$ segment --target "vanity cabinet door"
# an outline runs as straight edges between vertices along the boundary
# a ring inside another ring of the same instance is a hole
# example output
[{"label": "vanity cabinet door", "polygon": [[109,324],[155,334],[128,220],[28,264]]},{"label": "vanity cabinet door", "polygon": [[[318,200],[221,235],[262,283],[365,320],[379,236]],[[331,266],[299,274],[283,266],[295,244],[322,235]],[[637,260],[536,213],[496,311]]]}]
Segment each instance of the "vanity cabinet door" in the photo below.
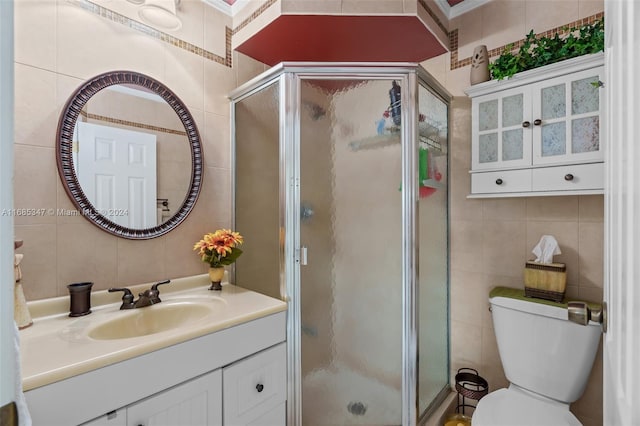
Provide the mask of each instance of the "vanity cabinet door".
[{"label": "vanity cabinet door", "polygon": [[219,369],[166,390],[127,407],[127,426],[173,426],[177,425],[184,426],[214,426],[222,425],[222,374]]},{"label": "vanity cabinet door", "polygon": [[286,386],[286,344],[282,343],[277,345],[235,363],[223,369],[224,385],[224,426],[258,425],[263,426],[282,426],[286,424],[285,418]]}]

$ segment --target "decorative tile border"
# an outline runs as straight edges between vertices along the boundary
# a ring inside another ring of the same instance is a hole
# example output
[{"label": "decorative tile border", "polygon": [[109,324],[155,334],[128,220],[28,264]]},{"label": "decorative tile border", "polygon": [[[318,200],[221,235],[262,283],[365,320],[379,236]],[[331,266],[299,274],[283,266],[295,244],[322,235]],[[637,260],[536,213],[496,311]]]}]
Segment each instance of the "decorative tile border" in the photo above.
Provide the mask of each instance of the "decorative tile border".
[{"label": "decorative tile border", "polygon": [[427,4],[425,0],[418,0],[419,4],[426,10],[429,15],[435,22],[442,31],[446,34],[450,33],[449,32],[445,25],[443,23],[435,13]]},{"label": "decorative tile border", "polygon": [[[225,27],[225,57],[217,55],[202,48],[161,31],[94,3],[89,0],[67,0],[94,14],[132,29],[207,59],[231,68],[232,64],[232,37],[248,25],[279,0],[267,0],[238,25],[234,28]],[[417,0],[444,33],[448,33],[451,56],[450,61],[450,70],[461,68],[471,64],[472,57],[458,59],[459,37],[459,29],[448,31],[444,24],[428,5],[426,0]],[[591,24],[603,17],[605,13],[601,12],[537,34],[535,36],[552,36],[558,33],[562,35],[566,34],[568,28]],[[517,49],[524,43],[525,39],[521,39],[492,49],[488,51],[490,58],[499,56],[510,43]]]},{"label": "decorative tile border", "polygon": [[271,6],[279,0],[268,0],[258,8],[248,17],[232,30],[232,34],[234,35],[244,28],[259,16],[263,13]]},{"label": "decorative tile border", "polygon": [[[602,12],[574,21],[552,29],[536,34],[537,37],[552,37],[557,33],[561,35],[564,35],[568,33],[568,28],[578,28],[584,25],[590,25],[604,17],[604,13]],[[459,46],[458,29],[455,29],[449,33],[449,36],[451,51],[450,70],[452,70],[466,66],[471,64],[472,58],[468,57],[463,59],[458,59],[458,50]],[[508,45],[512,43],[514,51],[518,49],[525,43],[525,39],[521,39],[514,42],[503,45],[492,49],[488,51],[489,58],[500,56]]]},{"label": "decorative tile border", "polygon": [[[263,13],[271,6],[279,0],[268,0],[254,11],[251,15],[241,22],[238,26],[233,29],[232,34],[234,35],[245,27]],[[450,33],[446,27],[440,19],[427,4],[426,0],[418,0],[419,4],[424,8],[429,15],[435,22],[438,26],[445,34]]]},{"label": "decorative tile border", "polygon": [[193,44],[161,31],[123,15],[87,0],[67,0],[94,14],[116,23],[123,25],[131,29],[149,36],[184,50],[228,67],[232,67],[232,63],[231,40],[232,30],[226,27],[225,38],[225,57],[220,56]]},{"label": "decorative tile border", "polygon": [[105,122],[143,129],[148,130],[165,133],[183,136],[187,136],[187,132],[157,126],[140,123],[126,120],[119,119],[101,115],[86,113],[84,110],[79,113],[87,119],[91,119]]}]

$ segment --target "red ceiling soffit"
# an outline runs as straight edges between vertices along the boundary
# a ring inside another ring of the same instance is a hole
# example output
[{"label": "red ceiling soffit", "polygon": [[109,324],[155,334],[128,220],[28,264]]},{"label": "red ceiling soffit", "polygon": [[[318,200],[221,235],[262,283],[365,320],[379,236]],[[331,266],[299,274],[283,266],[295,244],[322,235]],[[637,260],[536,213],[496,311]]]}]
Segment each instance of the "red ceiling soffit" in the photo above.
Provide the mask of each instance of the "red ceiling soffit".
[{"label": "red ceiling soffit", "polygon": [[342,16],[320,15],[282,15],[239,46],[238,51],[257,60],[272,66],[284,61],[355,62],[420,62],[447,52],[435,37],[416,16]]}]

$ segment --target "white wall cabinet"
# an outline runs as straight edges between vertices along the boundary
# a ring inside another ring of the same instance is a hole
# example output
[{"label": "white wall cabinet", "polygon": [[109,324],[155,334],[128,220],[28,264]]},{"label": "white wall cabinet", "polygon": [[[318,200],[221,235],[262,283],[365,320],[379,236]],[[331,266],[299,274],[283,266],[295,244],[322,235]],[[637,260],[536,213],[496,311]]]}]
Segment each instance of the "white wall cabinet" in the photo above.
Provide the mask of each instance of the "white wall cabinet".
[{"label": "white wall cabinet", "polygon": [[603,171],[603,143],[599,128],[600,124],[603,72],[603,54],[595,54],[572,59],[521,73],[505,81],[492,81],[473,86],[465,92],[472,98],[472,146],[471,197],[489,197],[584,194],[602,193],[604,188]]}]

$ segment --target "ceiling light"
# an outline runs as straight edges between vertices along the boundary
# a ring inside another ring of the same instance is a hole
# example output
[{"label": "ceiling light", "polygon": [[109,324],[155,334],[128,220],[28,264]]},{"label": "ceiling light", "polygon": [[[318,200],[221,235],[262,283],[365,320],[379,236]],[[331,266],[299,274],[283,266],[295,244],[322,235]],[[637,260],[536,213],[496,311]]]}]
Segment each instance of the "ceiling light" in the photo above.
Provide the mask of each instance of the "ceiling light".
[{"label": "ceiling light", "polygon": [[182,25],[181,20],[177,17],[175,0],[146,0],[145,4],[141,6],[138,12],[139,17],[146,23],[156,28],[166,30],[174,31],[180,29]]},{"label": "ceiling light", "polygon": [[141,5],[146,2],[145,1],[145,0],[126,0],[129,2],[136,5]]}]

